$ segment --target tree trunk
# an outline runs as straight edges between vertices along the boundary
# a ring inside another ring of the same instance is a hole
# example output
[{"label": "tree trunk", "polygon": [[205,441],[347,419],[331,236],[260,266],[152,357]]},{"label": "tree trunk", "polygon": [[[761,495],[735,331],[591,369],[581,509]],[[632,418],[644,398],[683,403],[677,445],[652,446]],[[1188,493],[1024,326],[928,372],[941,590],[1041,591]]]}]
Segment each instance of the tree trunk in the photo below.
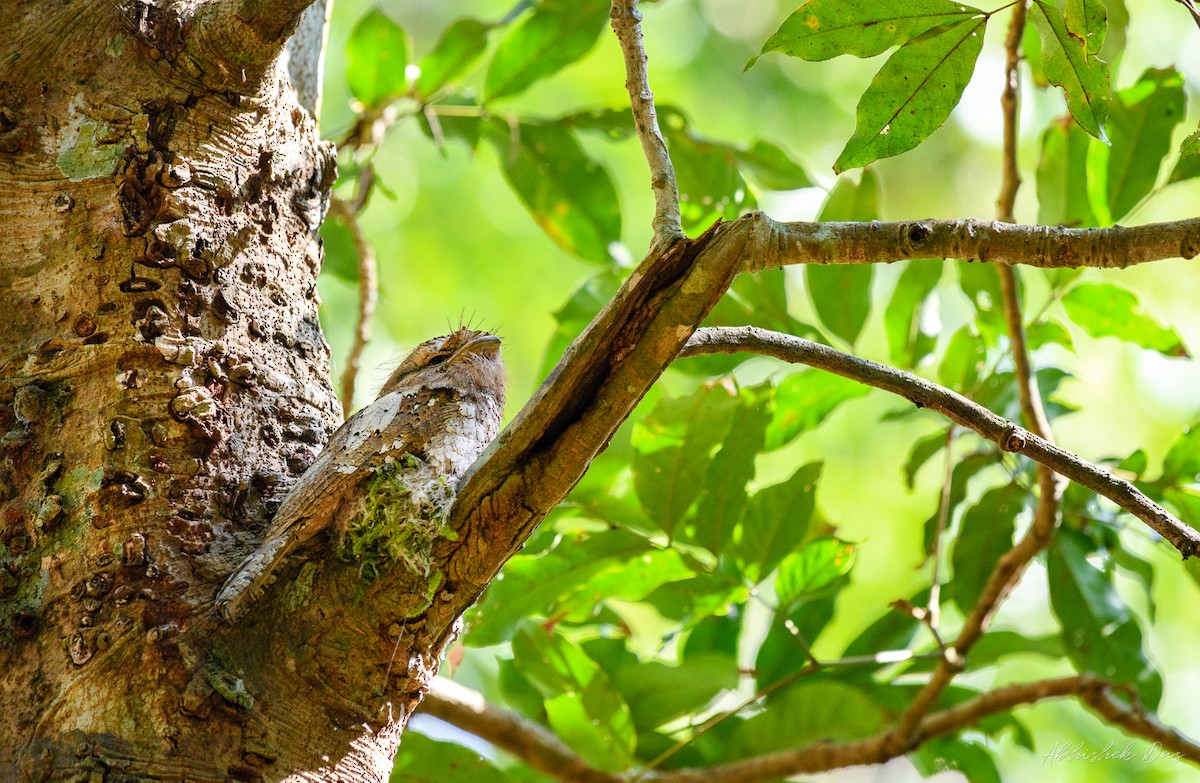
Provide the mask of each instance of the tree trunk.
[{"label": "tree trunk", "polygon": [[413,605],[397,599],[368,619],[352,612],[329,619],[309,596],[314,588],[345,597],[365,592],[351,567],[306,563],[256,618],[234,629],[218,624],[209,611],[216,588],[253,545],[288,486],[310,464],[341,417],[328,377],[329,352],[318,327],[316,282],[322,258],[317,232],[334,176],[334,149],[317,138],[313,120],[298,104],[277,57],[302,2],[256,16],[256,4],[209,2],[185,18],[180,8],[132,0],[55,3],[10,0],[0,10],[0,307],[0,501],[4,502],[0,579],[0,778],[7,780],[271,780],[340,757],[365,720],[384,721],[384,672],[400,637],[407,637],[395,674],[433,667],[429,654],[406,655],[409,644],[437,650],[426,634],[404,626]]}]

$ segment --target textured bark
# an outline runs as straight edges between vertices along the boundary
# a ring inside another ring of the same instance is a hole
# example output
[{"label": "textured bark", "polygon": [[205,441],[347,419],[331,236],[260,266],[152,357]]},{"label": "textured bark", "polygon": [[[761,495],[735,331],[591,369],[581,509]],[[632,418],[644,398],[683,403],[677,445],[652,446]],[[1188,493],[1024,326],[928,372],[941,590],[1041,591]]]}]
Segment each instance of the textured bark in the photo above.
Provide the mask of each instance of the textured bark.
[{"label": "textured bark", "polygon": [[[318,141],[311,118],[299,108],[270,51],[284,40],[256,37],[260,58],[245,57],[224,37],[165,6],[136,2],[5,2],[0,14],[0,290],[0,526],[0,711],[0,779],[258,779],[276,765],[311,762],[346,745],[346,737],[315,741],[334,718],[321,708],[295,709],[301,685],[264,700],[253,671],[243,671],[234,641],[215,633],[207,614],[215,588],[256,540],[287,485],[312,461],[341,415],[328,380],[328,350],[318,329],[315,278],[321,262],[316,233],[334,174],[333,150]],[[290,723],[277,727],[274,716],[286,712]]]}]

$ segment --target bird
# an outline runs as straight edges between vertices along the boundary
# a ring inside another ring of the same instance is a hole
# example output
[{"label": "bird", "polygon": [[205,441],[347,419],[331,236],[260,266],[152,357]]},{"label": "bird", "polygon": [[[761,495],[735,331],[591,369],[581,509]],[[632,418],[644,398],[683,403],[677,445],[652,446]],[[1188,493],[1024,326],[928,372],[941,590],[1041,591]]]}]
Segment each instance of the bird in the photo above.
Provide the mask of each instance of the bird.
[{"label": "bird", "polygon": [[424,341],[407,355],[383,384],[375,401],[346,420],[284,498],[261,543],[228,578],[214,600],[218,615],[228,623],[236,622],[253,602],[261,597],[288,556],[326,530],[333,532],[339,545],[348,546],[356,557],[372,560],[365,567],[375,568],[381,557],[404,562],[409,568],[429,568],[422,560],[454,498],[455,484],[498,433],[504,405],[506,374],[500,354],[501,339],[493,334],[461,326],[456,331]]}]

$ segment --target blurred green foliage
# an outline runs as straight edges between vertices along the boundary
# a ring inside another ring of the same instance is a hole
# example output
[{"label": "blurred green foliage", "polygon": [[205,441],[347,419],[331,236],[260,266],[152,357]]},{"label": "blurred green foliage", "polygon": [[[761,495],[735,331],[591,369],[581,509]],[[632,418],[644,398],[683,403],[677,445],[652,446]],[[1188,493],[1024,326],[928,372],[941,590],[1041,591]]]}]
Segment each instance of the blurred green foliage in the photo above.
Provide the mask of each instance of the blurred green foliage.
[{"label": "blurred green foliage", "polygon": [[[1035,483],[1032,466],[908,403],[834,376],[743,357],[705,357],[677,362],[470,614],[457,676],[501,706],[547,725],[592,766],[617,772],[653,762],[663,769],[714,764],[823,739],[859,739],[892,723],[911,701],[936,645],[930,633],[889,601],[928,602],[932,555],[941,557],[942,633],[952,635],[1001,553],[1029,526]],[[341,147],[339,197],[375,179],[359,222],[379,257],[381,304],[367,367],[465,318],[504,335],[513,413],[626,276],[648,245],[652,201],[605,2],[336,2],[330,39],[322,130]],[[931,0],[812,0],[795,10],[775,0],[674,0],[642,4],[651,78],[680,185],[684,229],[692,233],[756,207],[783,221],[991,217],[1000,181],[1002,42],[1010,11]],[[1172,3],[1035,1],[1026,33],[1017,219],[1081,227],[1193,217],[1200,197],[1196,62],[1174,54],[1194,50],[1198,34]],[[1192,524],[1200,526],[1198,370],[1189,358],[1200,336],[1200,279],[1182,262],[1163,262],[1118,273],[1018,270],[1031,351],[1059,443],[1119,471]],[[1064,496],[1063,529],[1002,608],[939,706],[951,706],[995,685],[1089,670],[1125,683],[1166,722],[1200,736],[1189,693],[1196,674],[1195,575],[1138,523],[1075,486]],[[883,267],[812,267],[740,277],[708,323],[762,326],[830,343],[927,376],[1014,420],[1020,414],[997,278],[989,265],[931,260]],[[1131,742],[1068,700],[1001,715],[928,744],[888,768],[889,781],[958,770],[972,782],[1042,776],[1059,742],[1099,750]],[[505,755],[409,734],[393,780],[544,780]],[[357,262],[344,225],[327,224],[322,319],[336,359],[346,354],[357,308]],[[1135,762],[1054,762],[1056,780],[1182,781],[1194,773],[1133,740]],[[897,652],[894,662],[825,667],[811,663]]]}]

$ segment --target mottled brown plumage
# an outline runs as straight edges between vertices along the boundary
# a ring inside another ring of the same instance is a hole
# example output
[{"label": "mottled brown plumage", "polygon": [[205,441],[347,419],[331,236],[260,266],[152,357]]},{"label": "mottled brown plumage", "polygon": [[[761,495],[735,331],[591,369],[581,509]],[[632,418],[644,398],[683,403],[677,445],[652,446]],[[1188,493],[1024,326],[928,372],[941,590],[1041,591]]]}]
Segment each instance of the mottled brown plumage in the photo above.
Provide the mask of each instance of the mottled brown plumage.
[{"label": "mottled brown plumage", "polygon": [[362,510],[367,483],[379,468],[400,461],[401,480],[409,474],[414,482],[414,502],[424,503],[423,513],[448,504],[453,495],[434,496],[427,489],[434,484],[452,487],[498,432],[504,399],[505,373],[499,354],[500,340],[493,335],[466,328],[426,341],[413,350],[385,382],[375,402],[348,419],[287,495],[261,544],[226,582],[216,600],[218,612],[232,622],[266,589],[278,567],[290,553],[332,525],[341,535],[354,515]]}]

